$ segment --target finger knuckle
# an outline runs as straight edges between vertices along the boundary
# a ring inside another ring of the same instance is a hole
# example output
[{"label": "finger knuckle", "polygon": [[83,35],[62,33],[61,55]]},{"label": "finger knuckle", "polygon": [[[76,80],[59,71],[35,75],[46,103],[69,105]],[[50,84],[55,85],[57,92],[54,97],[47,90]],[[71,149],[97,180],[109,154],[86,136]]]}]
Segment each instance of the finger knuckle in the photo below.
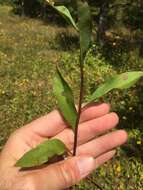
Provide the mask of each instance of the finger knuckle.
[{"label": "finger knuckle", "polygon": [[62,182],[66,188],[72,185],[74,185],[78,180],[79,182],[79,179],[80,177],[78,168],[75,162],[73,162],[69,161],[69,162],[59,165],[58,170],[58,174],[60,177],[62,181]]}]

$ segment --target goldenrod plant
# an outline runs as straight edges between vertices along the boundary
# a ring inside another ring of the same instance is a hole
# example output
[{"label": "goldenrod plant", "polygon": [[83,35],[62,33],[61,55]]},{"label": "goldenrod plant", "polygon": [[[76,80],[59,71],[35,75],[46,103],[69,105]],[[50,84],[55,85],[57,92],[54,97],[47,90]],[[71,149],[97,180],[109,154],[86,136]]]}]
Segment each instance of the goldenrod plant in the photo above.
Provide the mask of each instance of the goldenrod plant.
[{"label": "goldenrod plant", "polygon": [[[84,93],[84,66],[86,63],[86,59],[87,53],[92,45],[91,37],[92,35],[92,22],[90,6],[86,0],[76,0],[75,5],[77,12],[78,22],[76,23],[73,18],[69,10],[63,5],[57,5],[53,0],[47,0],[47,3],[51,5],[69,24],[71,24],[78,33],[79,34],[80,50],[79,61],[80,79],[80,83],[79,87],[80,91],[78,104],[76,108],[72,89],[63,77],[60,69],[60,65],[56,65],[56,73],[53,80],[53,87],[55,96],[57,100],[58,108],[63,116],[69,127],[73,130],[74,134],[74,146],[72,150],[68,150],[65,144],[61,141],[57,139],[51,139],[44,141],[44,142],[28,152],[19,160],[17,161],[16,166],[23,168],[29,168],[39,166],[46,163],[48,164],[50,160],[56,157],[60,156],[64,159],[65,155],[67,156],[72,154],[74,157],[76,154],[77,145],[78,129],[79,121],[82,107],[83,103]],[[103,97],[106,94],[114,89],[127,89],[133,85],[143,76],[143,72],[139,71],[131,71],[133,72],[128,72],[113,76],[109,79],[103,84],[99,85],[95,91],[89,96],[87,101],[88,102],[84,103],[84,107],[92,102],[98,102],[99,98]]]}]

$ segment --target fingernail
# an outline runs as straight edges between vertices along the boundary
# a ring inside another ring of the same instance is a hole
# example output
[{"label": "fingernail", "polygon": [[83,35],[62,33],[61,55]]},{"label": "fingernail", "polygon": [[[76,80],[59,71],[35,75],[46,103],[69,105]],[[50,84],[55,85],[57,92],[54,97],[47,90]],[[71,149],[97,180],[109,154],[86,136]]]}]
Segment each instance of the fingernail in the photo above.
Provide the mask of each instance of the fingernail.
[{"label": "fingernail", "polygon": [[77,161],[78,169],[79,167],[80,177],[81,179],[85,177],[90,174],[93,169],[94,169],[95,163],[94,158],[90,157],[82,157]]}]

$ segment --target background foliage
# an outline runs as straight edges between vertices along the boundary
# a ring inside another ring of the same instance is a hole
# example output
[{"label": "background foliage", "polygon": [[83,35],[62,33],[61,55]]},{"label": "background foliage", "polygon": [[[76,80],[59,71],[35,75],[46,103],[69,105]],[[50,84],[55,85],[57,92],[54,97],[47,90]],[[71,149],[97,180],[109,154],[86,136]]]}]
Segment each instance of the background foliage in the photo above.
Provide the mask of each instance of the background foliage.
[{"label": "background foliage", "polygon": [[[76,32],[74,31],[59,19],[58,15],[50,9],[50,22],[47,17],[42,21],[25,17],[18,17],[12,13],[13,9],[9,6],[0,6],[0,135],[0,146],[2,147],[11,132],[17,128],[48,112],[54,108],[56,103],[53,98],[52,89],[52,79],[54,75],[56,61],[60,64],[63,74],[72,86],[75,93],[76,98],[78,94],[78,72],[78,57],[79,53],[77,49],[78,45],[77,36]],[[97,40],[90,51],[85,70],[86,76],[85,92],[87,97],[97,86],[100,83],[112,74],[132,70],[143,70],[143,56],[142,35],[143,31],[142,11],[143,4],[141,0],[126,0],[122,1],[118,0],[114,1],[103,1],[109,3],[107,8],[102,1],[90,1],[93,10],[94,26],[93,40]],[[127,130],[129,134],[129,138],[128,143],[118,150],[117,155],[112,162],[109,162],[95,172],[91,177],[97,182],[102,185],[103,189],[112,190],[141,190],[143,186],[143,130],[142,126],[143,120],[143,81],[141,80],[136,86],[129,90],[123,92],[117,91],[105,97],[104,101],[111,102],[113,111],[117,111],[120,117],[120,123],[119,128],[123,128]],[[84,181],[73,189],[95,189],[94,185]],[[105,15],[104,24],[105,28],[102,28],[103,23],[98,21]],[[97,32],[103,29],[103,36],[99,36]],[[15,11],[18,7],[15,3],[14,7]],[[38,12],[34,17],[40,17]],[[37,2],[39,11],[39,2]],[[33,17],[33,12],[32,15],[27,15]]]}]

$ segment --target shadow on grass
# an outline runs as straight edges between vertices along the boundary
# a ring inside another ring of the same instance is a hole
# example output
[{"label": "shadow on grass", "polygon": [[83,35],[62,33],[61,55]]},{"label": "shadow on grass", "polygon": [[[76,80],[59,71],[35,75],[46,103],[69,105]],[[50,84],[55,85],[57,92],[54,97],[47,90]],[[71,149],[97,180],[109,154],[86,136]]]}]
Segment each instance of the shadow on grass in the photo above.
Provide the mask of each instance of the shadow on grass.
[{"label": "shadow on grass", "polygon": [[[101,48],[101,52],[102,54],[105,58],[115,69],[119,71],[125,68],[127,64],[129,66],[128,62],[139,62],[140,59],[143,59],[143,38],[142,33],[137,33],[133,36],[124,36],[112,35],[112,37],[108,37],[106,41],[106,44]],[[130,65],[130,69],[134,68],[135,66],[137,69],[138,65],[134,63]]]},{"label": "shadow on grass", "polygon": [[143,83],[141,79],[132,89],[126,91],[122,91],[119,93],[113,92],[112,94],[112,98],[114,98],[110,101],[112,105],[114,111],[118,113],[120,120],[118,128],[121,129],[126,130],[129,134],[128,142],[123,146],[122,145],[122,149],[127,157],[130,158],[134,157],[136,159],[140,162],[143,163]]},{"label": "shadow on grass", "polygon": [[57,34],[56,39],[56,41],[58,45],[60,50],[65,51],[71,51],[75,49],[79,48],[79,42],[78,35],[76,35],[76,34],[65,31],[62,32]]},{"label": "shadow on grass", "polygon": [[[131,113],[122,112],[118,115],[121,115],[122,118],[127,118],[127,120],[121,119],[119,127],[121,129],[127,130],[128,133],[128,130],[131,135],[129,135],[128,141],[124,146],[123,144],[122,149],[126,155],[126,156],[130,158],[135,157],[138,161],[143,163],[143,113],[138,110],[135,111],[137,112]],[[142,108],[143,110],[143,105]]]},{"label": "shadow on grass", "polygon": [[125,153],[127,157],[134,157],[139,161],[143,163],[143,145],[141,144],[137,144],[136,138],[131,138],[129,143],[126,144],[122,146],[122,148]]}]

